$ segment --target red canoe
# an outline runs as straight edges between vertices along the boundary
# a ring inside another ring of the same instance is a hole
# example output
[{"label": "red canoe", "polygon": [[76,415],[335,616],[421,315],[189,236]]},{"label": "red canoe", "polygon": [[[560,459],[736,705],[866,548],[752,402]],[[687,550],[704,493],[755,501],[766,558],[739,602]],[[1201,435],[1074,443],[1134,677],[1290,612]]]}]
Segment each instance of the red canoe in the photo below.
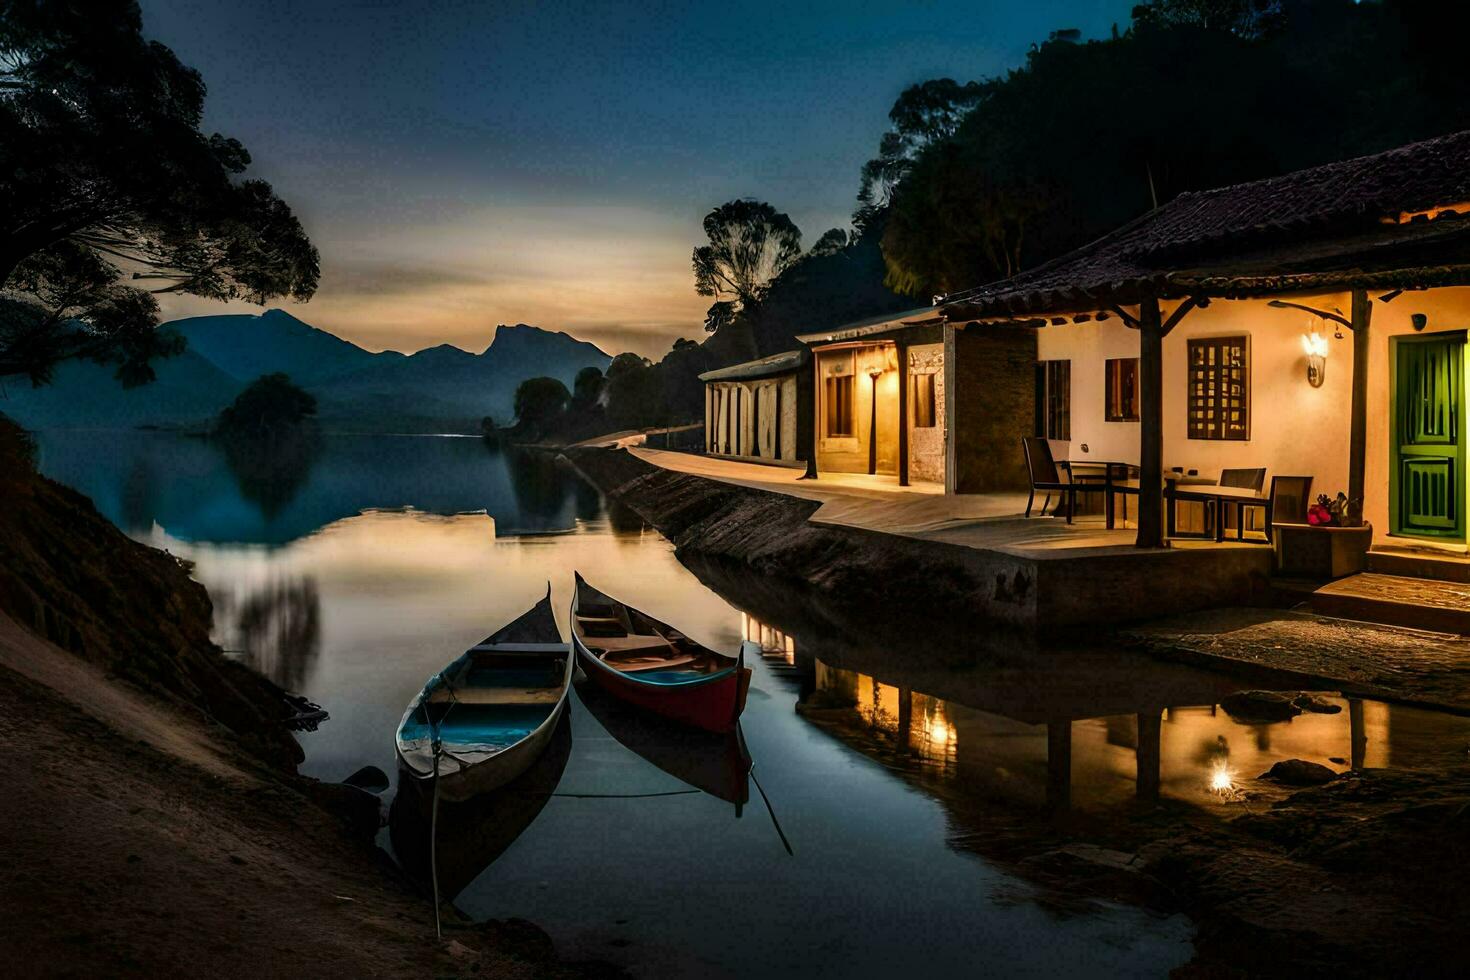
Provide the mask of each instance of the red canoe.
[{"label": "red canoe", "polygon": [[744,708],[751,672],[744,664],[744,646],[735,658],[704,648],[673,628],[593,588],[576,573],[571,615],[573,644],[580,666],[592,681],[617,698],[674,721],[713,732],[730,732]]}]

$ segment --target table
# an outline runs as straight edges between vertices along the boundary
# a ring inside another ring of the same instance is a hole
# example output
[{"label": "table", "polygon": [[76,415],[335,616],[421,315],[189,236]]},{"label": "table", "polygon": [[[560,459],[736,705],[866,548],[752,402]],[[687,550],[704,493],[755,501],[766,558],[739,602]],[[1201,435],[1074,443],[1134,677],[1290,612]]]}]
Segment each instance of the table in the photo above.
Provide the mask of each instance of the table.
[{"label": "table", "polygon": [[1058,466],[1065,466],[1073,482],[1094,484],[1101,483],[1104,487],[1104,512],[1106,529],[1113,530],[1115,525],[1114,493],[1137,493],[1136,485],[1129,484],[1128,473],[1133,464],[1115,461],[1097,460],[1067,460],[1058,462]]},{"label": "table", "polygon": [[[1166,480],[1166,536],[1177,537],[1174,502],[1181,500],[1202,502],[1214,508],[1215,526],[1215,542],[1224,542],[1225,508],[1233,504],[1237,513],[1237,540],[1244,540],[1244,508],[1252,504],[1267,506],[1270,500],[1258,491],[1247,488],[1221,486],[1210,484],[1189,484],[1186,489],[1180,489],[1179,481],[1171,477]],[[1267,521],[1269,526],[1270,517],[1268,512]]]}]

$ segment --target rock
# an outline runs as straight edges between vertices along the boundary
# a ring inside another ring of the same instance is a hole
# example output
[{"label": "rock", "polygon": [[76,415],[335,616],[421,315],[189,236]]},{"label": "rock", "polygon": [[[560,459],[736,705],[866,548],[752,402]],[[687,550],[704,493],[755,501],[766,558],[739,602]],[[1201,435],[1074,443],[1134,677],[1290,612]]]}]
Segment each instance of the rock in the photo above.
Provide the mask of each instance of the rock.
[{"label": "rock", "polygon": [[389,787],[389,779],[381,769],[375,766],[369,765],[361,768],[343,780],[344,784],[376,794],[381,793]]},{"label": "rock", "polygon": [[1275,722],[1289,719],[1301,713],[1302,709],[1295,704],[1292,696],[1277,692],[1256,690],[1236,692],[1221,699],[1220,706],[1234,720],[1245,723]]},{"label": "rock", "polygon": [[1303,692],[1293,699],[1292,704],[1305,712],[1328,714],[1340,713],[1342,709],[1340,705],[1328,702],[1314,695]]},{"label": "rock", "polygon": [[1308,786],[1321,785],[1336,779],[1339,775],[1333,770],[1320,764],[1300,759],[1292,759],[1275,763],[1268,772],[1262,774],[1259,778],[1272,780],[1286,785],[1299,786]]}]

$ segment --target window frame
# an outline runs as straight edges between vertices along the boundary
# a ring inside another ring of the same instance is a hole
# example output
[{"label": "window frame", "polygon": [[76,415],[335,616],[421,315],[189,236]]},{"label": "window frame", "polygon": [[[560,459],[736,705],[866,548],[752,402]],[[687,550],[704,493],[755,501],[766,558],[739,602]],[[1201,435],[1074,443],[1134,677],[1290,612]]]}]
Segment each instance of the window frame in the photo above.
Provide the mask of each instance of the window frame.
[{"label": "window frame", "polygon": [[[1141,415],[1141,400],[1139,388],[1139,358],[1135,357],[1105,358],[1104,367],[1105,374],[1104,395],[1105,399],[1104,418],[1106,422],[1139,422]],[[1122,406],[1123,399],[1117,387],[1128,374],[1127,381],[1132,390],[1128,394],[1128,406]]]},{"label": "window frame", "polygon": [[[914,429],[935,428],[938,424],[938,415],[936,371],[913,372],[910,376],[910,402],[911,424]],[[922,393],[921,389],[926,389],[928,397],[921,397]],[[921,412],[921,405],[927,410]],[[922,420],[927,416],[927,421]]]},{"label": "window frame", "polygon": [[[1188,439],[1202,441],[1247,442],[1251,439],[1252,360],[1249,333],[1188,338],[1186,349],[1186,434]],[[1238,423],[1228,421],[1226,416],[1237,409],[1242,417]],[[1215,352],[1212,360],[1206,352]],[[1238,391],[1228,390],[1238,386]]]},{"label": "window frame", "polygon": [[1071,401],[1071,359],[1037,360],[1037,406],[1036,427],[1040,430],[1036,434],[1044,438],[1060,441],[1070,441]]}]

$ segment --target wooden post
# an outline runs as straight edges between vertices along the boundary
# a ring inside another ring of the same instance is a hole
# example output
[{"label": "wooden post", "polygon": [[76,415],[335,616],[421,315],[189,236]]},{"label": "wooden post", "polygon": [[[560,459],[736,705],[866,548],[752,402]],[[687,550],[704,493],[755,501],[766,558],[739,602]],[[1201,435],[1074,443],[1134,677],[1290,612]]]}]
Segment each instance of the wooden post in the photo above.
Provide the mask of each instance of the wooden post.
[{"label": "wooden post", "polygon": [[1365,488],[1367,390],[1368,386],[1370,326],[1372,307],[1366,290],[1354,289],[1351,295],[1351,319],[1353,338],[1353,359],[1350,413],[1350,429],[1347,526],[1356,527],[1362,526]]},{"label": "wooden post", "polygon": [[898,364],[898,480],[899,486],[909,486],[909,458],[910,454],[909,439],[909,369],[907,344],[900,342],[895,342]]},{"label": "wooden post", "polygon": [[1136,717],[1136,795],[1139,800],[1158,801],[1161,779],[1161,711],[1139,712]]},{"label": "wooden post", "polygon": [[1361,770],[1365,764],[1367,740],[1364,717],[1364,706],[1361,699],[1348,698],[1350,733],[1350,761],[1352,770]]},{"label": "wooden post", "polygon": [[822,410],[821,398],[820,359],[814,352],[810,357],[811,371],[797,370],[797,427],[796,450],[799,456],[803,451],[807,455],[805,472],[802,479],[814,479],[818,478],[817,453],[819,443],[821,420],[817,417]]},{"label": "wooden post", "polygon": [[1162,427],[1163,329],[1159,303],[1155,297],[1147,297],[1140,303],[1139,314],[1140,359],[1139,376],[1141,406],[1140,417],[1140,479],[1136,545],[1141,548],[1160,548],[1165,544],[1162,522],[1164,508],[1162,460]]}]

